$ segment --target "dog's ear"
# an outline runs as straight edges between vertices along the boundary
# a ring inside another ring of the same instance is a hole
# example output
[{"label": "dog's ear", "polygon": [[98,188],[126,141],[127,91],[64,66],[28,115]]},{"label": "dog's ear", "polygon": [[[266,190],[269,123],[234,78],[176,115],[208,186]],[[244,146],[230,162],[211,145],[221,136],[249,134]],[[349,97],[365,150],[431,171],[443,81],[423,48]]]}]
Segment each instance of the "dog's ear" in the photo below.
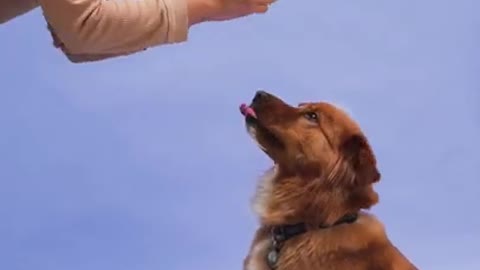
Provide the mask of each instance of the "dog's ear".
[{"label": "dog's ear", "polygon": [[374,183],[379,181],[381,176],[377,168],[376,161],[375,157],[371,148],[365,136],[361,135],[355,135],[348,137],[342,146],[342,150],[344,155],[346,159],[349,163],[355,174],[355,183],[361,185],[366,185]]}]

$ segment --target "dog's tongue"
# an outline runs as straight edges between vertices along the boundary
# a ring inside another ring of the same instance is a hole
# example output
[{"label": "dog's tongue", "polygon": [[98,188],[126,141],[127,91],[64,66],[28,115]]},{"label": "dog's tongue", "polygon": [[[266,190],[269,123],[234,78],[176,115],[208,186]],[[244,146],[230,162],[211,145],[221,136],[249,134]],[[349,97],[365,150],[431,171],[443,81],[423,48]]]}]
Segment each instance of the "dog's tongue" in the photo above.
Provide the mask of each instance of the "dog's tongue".
[{"label": "dog's tongue", "polygon": [[240,107],[240,112],[246,117],[251,117],[256,118],[256,116],[255,112],[252,108],[245,104],[241,104]]}]

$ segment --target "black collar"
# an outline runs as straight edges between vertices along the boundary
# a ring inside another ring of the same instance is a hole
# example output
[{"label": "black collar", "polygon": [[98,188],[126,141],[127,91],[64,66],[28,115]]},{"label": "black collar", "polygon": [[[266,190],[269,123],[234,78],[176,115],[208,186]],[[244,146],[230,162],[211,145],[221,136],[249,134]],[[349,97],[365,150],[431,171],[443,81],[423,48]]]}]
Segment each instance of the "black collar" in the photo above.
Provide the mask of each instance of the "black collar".
[{"label": "black collar", "polygon": [[[267,254],[267,264],[271,269],[275,269],[278,260],[280,249],[283,243],[289,239],[307,232],[307,227],[305,223],[298,223],[296,224],[292,224],[273,226],[271,229],[271,246],[269,251]],[[349,224],[355,222],[358,218],[358,213],[352,214],[346,214],[341,218],[331,225],[320,225],[317,229],[324,229],[345,223]]]}]

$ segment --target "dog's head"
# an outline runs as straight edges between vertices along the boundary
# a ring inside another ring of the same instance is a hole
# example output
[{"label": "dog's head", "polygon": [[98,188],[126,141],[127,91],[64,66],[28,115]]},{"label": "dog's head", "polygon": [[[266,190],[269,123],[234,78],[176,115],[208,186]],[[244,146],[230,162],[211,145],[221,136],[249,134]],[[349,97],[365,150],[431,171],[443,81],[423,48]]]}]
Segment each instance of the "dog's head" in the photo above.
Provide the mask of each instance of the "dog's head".
[{"label": "dog's head", "polygon": [[[295,185],[296,189],[311,190],[319,190],[324,193],[340,189],[345,197],[354,196],[358,191],[368,188],[380,179],[380,174],[377,169],[375,157],[367,140],[356,122],[351,119],[344,111],[331,104],[323,102],[315,103],[303,103],[298,106],[291,106],[272,94],[259,90],[255,95],[250,105],[243,104],[240,109],[245,118],[248,133],[252,136],[262,150],[271,158],[282,175],[282,179],[296,179],[291,181],[299,181]],[[358,208],[367,208],[371,205],[363,205]],[[374,198],[371,204],[377,203]]]}]

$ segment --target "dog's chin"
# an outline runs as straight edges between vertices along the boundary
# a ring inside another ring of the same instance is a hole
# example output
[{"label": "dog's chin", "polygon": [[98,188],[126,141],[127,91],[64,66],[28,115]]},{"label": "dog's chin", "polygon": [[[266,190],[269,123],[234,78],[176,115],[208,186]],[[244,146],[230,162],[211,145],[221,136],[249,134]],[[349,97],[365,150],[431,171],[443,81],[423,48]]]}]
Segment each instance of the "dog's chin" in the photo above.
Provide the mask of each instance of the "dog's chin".
[{"label": "dog's chin", "polygon": [[270,158],[274,159],[274,152],[280,151],[284,149],[284,145],[277,135],[267,128],[259,123],[258,119],[251,117],[246,117],[246,127],[248,133],[255,142],[260,149],[267,154]]}]

